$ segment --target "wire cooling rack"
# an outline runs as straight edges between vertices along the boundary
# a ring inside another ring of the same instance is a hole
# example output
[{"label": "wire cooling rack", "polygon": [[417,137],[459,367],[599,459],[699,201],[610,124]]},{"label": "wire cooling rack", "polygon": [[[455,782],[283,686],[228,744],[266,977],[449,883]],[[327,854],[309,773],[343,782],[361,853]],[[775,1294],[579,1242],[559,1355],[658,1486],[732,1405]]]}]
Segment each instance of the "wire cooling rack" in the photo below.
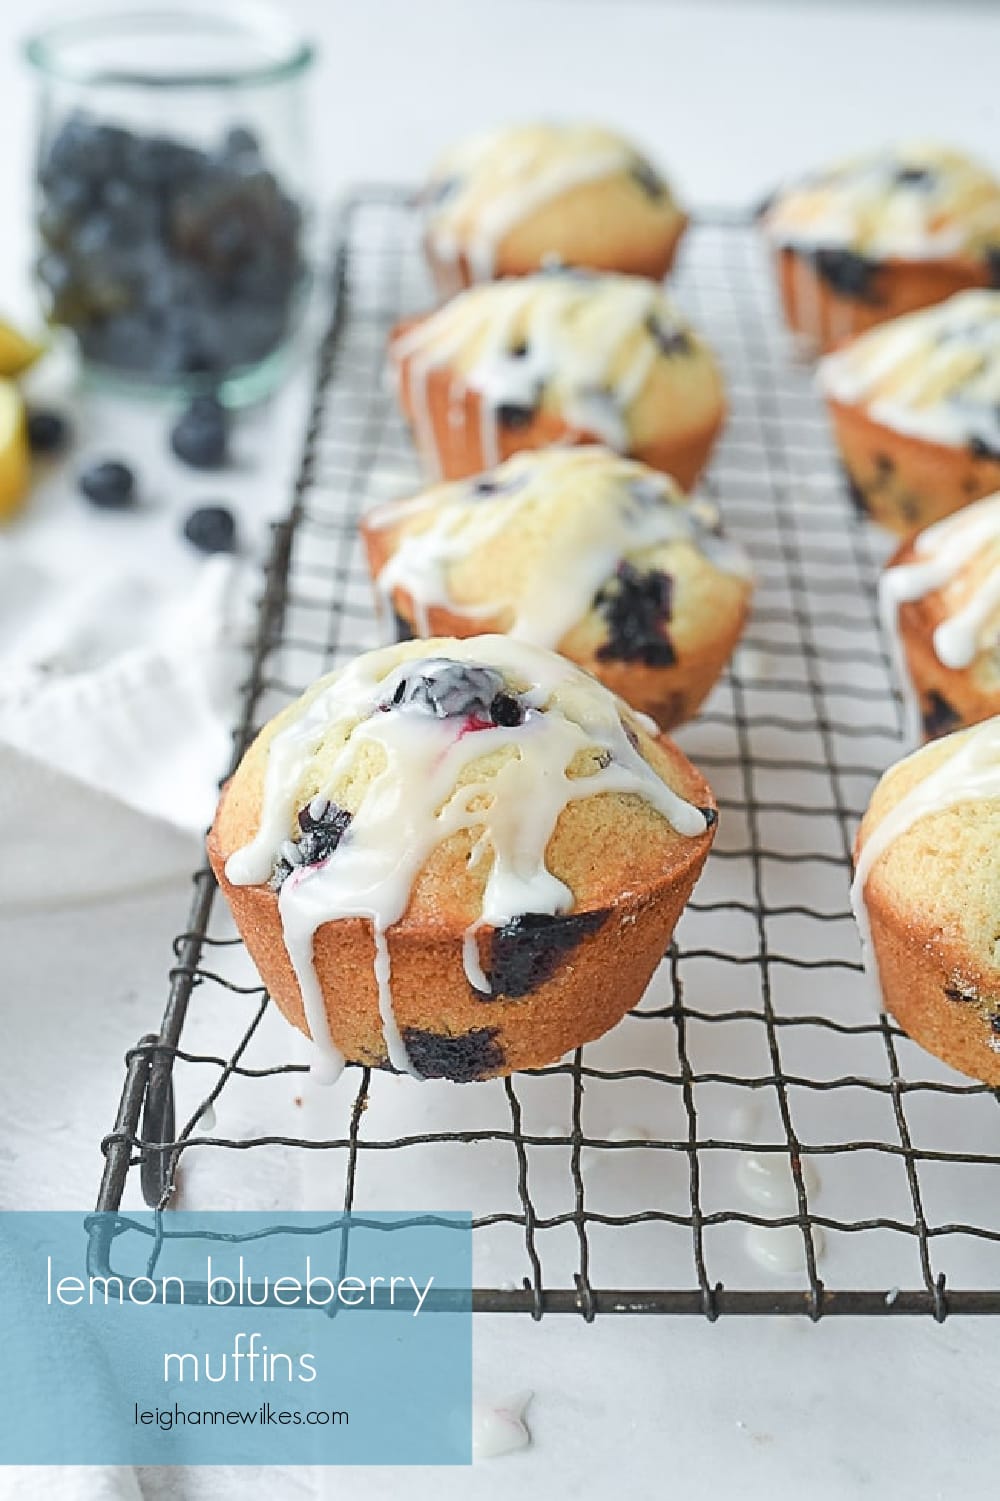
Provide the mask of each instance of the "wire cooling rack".
[{"label": "wire cooling rack", "polygon": [[[219,1161],[225,1162],[226,1204],[240,1206],[269,1163],[282,1204],[337,1209],[472,1208],[478,1308],[482,1311],[684,1313],[899,1313],[1000,1312],[1000,1143],[997,1095],[938,1064],[880,1014],[863,973],[848,901],[851,838],[877,776],[902,752],[903,718],[877,622],[874,583],[888,546],[851,508],[806,367],[796,364],[781,328],[763,255],[748,221],[720,215],[699,218],[686,239],[675,295],[722,357],[732,413],[705,487],[756,561],[758,600],[746,638],[703,714],[677,738],[712,781],[721,809],[720,832],[705,874],[646,997],[616,1030],[554,1066],[479,1085],[426,1084],[352,1068],[332,1091],[312,1087],[296,1038],[270,1007],[205,868],[197,873],[188,927],[177,937],[163,1024],[131,1051],[97,1207],[117,1211],[140,1188],[147,1204],[218,1207]],[[346,206],[335,266],[336,306],[318,357],[313,403],[291,512],[275,531],[235,745],[237,759],[256,727],[320,673],[379,639],[356,527],[366,506],[418,487],[416,460],[383,378],[386,337],[393,323],[431,300],[418,255],[415,216],[401,190],[361,190]]]}]

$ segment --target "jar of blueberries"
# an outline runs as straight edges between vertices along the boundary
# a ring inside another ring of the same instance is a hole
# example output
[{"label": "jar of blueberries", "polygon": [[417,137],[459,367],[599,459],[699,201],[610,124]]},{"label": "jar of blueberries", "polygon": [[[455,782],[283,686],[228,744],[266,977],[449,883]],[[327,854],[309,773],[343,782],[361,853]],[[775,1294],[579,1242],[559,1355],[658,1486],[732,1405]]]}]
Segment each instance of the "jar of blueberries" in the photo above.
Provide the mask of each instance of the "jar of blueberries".
[{"label": "jar of blueberries", "polygon": [[303,82],[312,60],[312,47],[291,32],[279,13],[249,0],[217,0],[197,10],[118,9],[55,23],[29,40],[26,53],[42,85],[36,174],[37,277],[49,321],[72,330],[88,370],[118,383],[187,392],[212,389],[232,404],[256,399],[273,386],[286,366],[308,294],[309,236]]}]

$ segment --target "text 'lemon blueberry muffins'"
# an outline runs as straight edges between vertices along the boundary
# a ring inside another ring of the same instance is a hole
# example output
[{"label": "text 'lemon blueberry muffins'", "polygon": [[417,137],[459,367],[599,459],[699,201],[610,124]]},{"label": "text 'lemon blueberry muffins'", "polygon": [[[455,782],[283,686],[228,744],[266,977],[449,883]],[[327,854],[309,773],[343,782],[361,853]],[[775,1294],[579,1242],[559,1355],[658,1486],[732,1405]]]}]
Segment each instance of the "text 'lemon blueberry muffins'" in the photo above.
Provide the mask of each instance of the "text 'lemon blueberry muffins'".
[{"label": "text 'lemon blueberry muffins'", "polygon": [[623,272],[661,279],[670,267],[687,220],[663,178],[635,146],[615,132],[593,125],[528,124],[499,129],[472,137],[444,155],[436,165],[421,196],[426,212],[425,251],[439,289],[445,297],[473,283],[530,273],[552,263]]},{"label": "text 'lemon blueberry muffins'", "polygon": [[787,324],[813,348],[827,350],[877,323],[941,301],[965,289],[1000,285],[1000,182],[964,154],[937,145],[915,144],[891,147],[838,162],[777,194],[761,218],[774,252]]},{"label": "text 'lemon blueberry muffins'", "polygon": [[588,669],[635,708],[651,715],[665,730],[692,716],[723,670],[743,629],[752,590],[750,563],[742,549],[722,536],[718,514],[707,501],[689,502],[668,477],[600,447],[559,447],[518,455],[480,477],[441,484],[416,497],[381,506],[364,518],[362,529],[379,598],[401,636],[453,635],[461,637],[497,631],[555,650]]},{"label": "text 'lemon blueberry muffins'", "polygon": [[896,553],[880,579],[880,599],[884,625],[896,647],[897,665],[904,683],[909,679],[924,736],[929,739],[1000,713],[1000,494],[982,500],[919,534]]},{"label": "text 'lemon blueberry muffins'", "polygon": [[1000,1085],[1000,717],[929,744],[889,769],[877,787],[859,831],[855,852],[856,872],[851,898],[865,945],[876,966],[885,1007],[914,1040],[960,1071],[994,1086]]},{"label": "text 'lemon blueberry muffins'", "polygon": [[433,313],[397,328],[391,347],[403,410],[411,425],[420,455],[432,477],[458,478],[490,468],[519,450],[540,448],[556,441],[601,442],[673,475],[684,488],[690,488],[706,462],[725,415],[721,376],[708,348],[681,319],[662,290],[647,279],[574,270],[555,270],[470,288]]},{"label": "text 'lemon blueberry muffins'", "polygon": [[818,376],[856,504],[877,522],[906,537],[1000,488],[1000,292],[975,291],[959,294],[937,307],[912,314],[865,334],[821,363]]},{"label": "text 'lemon blueberry muffins'", "polygon": [[329,1073],[346,1059],[424,1077],[469,1081],[548,1063],[614,1025],[641,997],[707,857],[717,817],[709,787],[673,744],[591,677],[556,655],[504,637],[412,642],[371,652],[322,680],[262,730],[224,790],[208,845],[211,863],[262,978],[285,1017],[314,1040]]}]

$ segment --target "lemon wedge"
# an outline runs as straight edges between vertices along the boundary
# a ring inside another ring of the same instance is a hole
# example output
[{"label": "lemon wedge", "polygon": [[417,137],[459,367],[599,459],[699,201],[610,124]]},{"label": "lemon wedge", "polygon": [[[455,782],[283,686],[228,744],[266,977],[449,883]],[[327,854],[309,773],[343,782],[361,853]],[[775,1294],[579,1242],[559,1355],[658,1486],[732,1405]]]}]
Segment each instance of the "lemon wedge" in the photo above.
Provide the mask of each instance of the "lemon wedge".
[{"label": "lemon wedge", "polygon": [[40,358],[44,351],[44,346],[26,337],[8,323],[0,319],[0,378],[15,378],[23,374]]},{"label": "lemon wedge", "polygon": [[29,487],[30,463],[24,402],[18,389],[11,381],[0,379],[0,520],[7,519],[19,509]]}]

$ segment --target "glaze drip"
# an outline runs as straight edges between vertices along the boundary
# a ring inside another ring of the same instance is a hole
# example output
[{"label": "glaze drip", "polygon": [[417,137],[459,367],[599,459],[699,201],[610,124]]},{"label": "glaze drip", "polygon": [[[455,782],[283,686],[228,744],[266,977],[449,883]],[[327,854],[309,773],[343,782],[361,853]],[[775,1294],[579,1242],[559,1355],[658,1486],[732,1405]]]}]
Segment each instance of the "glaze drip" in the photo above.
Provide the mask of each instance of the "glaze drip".
[{"label": "glaze drip", "polygon": [[474,932],[483,924],[499,929],[528,913],[552,916],[573,911],[574,894],[547,869],[545,855],[559,816],[572,801],[606,792],[633,793],[652,806],[684,837],[698,837],[709,825],[704,813],[673,792],[636,750],[621,720],[618,700],[593,679],[556,656],[502,636],[461,641],[417,643],[367,654],[320,683],[270,742],[258,832],[226,862],[227,878],[237,886],[267,882],[302,800],[301,788],[323,748],[324,787],[313,795],[342,807],[360,761],[371,773],[351,810],[349,834],[322,863],[291,868],[277,894],[286,948],[299,983],[308,1026],[329,1077],[344,1063],[333,1041],[313,956],[315,933],[326,922],[358,916],[371,922],[375,946],[374,968],[388,1062],[393,1069],[419,1074],[393,1010],[388,930],[404,916],[416,878],[439,843],[463,829],[472,835],[470,864],[488,866],[480,913],[465,937],[466,972],[473,987],[490,992],[478,961]]}]

